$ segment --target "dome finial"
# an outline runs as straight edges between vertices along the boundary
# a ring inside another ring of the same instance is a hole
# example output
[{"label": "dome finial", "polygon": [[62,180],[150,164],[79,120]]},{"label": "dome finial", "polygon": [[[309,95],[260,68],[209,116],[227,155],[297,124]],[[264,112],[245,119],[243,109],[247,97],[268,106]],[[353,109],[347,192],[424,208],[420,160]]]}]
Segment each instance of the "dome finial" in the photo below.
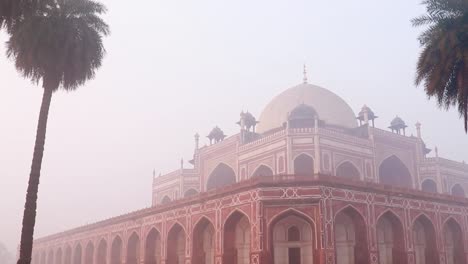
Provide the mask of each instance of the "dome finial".
[{"label": "dome finial", "polygon": [[306,64],[304,64],[303,69],[303,80],[304,84],[307,84],[308,82],[307,73],[307,69]]}]

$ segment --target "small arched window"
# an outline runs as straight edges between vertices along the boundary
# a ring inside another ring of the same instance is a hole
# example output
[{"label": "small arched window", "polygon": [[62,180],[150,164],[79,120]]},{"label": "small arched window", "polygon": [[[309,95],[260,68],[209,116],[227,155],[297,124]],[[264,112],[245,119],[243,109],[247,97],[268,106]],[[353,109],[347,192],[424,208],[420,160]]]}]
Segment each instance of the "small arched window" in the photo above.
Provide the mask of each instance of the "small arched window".
[{"label": "small arched window", "polygon": [[161,201],[161,205],[162,203],[163,205],[168,203],[172,201],[171,200],[167,195],[165,196],[164,197]]},{"label": "small arched window", "polygon": [[452,195],[461,197],[465,197],[465,192],[463,188],[460,184],[455,184],[452,188],[451,192],[452,194]]},{"label": "small arched window", "polygon": [[422,191],[434,193],[437,193],[437,186],[435,182],[431,179],[427,179],[423,181],[421,187]]},{"label": "small arched window", "polygon": [[312,157],[306,154],[302,154],[300,155],[294,159],[294,172],[296,175],[303,176],[313,176],[314,172],[314,161]]}]

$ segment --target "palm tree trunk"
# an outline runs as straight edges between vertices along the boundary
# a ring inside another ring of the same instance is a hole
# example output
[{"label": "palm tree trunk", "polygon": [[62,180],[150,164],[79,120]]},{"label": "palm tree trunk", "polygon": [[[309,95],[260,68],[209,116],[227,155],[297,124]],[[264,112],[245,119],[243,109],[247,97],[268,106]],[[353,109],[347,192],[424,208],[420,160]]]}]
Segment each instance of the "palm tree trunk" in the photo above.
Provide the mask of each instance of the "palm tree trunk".
[{"label": "palm tree trunk", "polygon": [[19,258],[17,264],[30,264],[31,260],[33,241],[34,228],[35,224],[38,192],[39,181],[44,149],[48,114],[52,96],[53,90],[44,80],[44,89],[37,130],[32,163],[27,192],[23,218]]}]

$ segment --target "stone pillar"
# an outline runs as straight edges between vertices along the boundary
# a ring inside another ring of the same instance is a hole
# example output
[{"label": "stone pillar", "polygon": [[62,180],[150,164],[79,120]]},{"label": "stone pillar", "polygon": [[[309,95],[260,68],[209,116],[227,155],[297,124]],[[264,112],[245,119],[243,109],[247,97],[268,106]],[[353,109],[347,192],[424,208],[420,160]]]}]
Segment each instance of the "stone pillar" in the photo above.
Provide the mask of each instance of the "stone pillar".
[{"label": "stone pillar", "polygon": [[[437,191],[440,193],[445,193],[444,187],[443,186],[443,182],[441,173],[439,160],[438,149],[439,148],[435,147],[436,163],[436,171],[437,187]],[[449,192],[451,191],[449,190],[448,190]]]},{"label": "stone pillar", "polygon": [[111,259],[112,243],[112,238],[111,234],[109,234],[107,235],[106,250],[106,264],[111,264]]},{"label": "stone pillar", "polygon": [[[97,264],[98,257],[99,241],[100,243],[99,239],[95,238],[93,242],[94,249],[93,252],[93,257],[92,255],[93,261],[92,259],[93,263],[93,264]],[[61,261],[60,263],[62,263]]]},{"label": "stone pillar", "polygon": [[415,124],[417,132],[417,137],[421,139],[421,123],[418,122]]},{"label": "stone pillar", "polygon": [[285,160],[286,160],[285,164],[286,168],[286,173],[289,174],[294,174],[294,165],[292,149],[293,145],[291,136],[289,134],[289,122],[286,122],[286,156]]},{"label": "stone pillar", "polygon": [[319,124],[317,116],[315,116],[314,140],[314,149],[315,153],[314,166],[314,174],[319,174],[321,171],[321,156],[320,145],[319,128]]},{"label": "stone pillar", "polygon": [[364,119],[364,124],[369,125],[369,111],[368,111],[369,109],[365,104],[363,108],[362,108]]},{"label": "stone pillar", "polygon": [[[372,214],[372,213],[368,215],[367,223],[367,236],[369,251],[369,257],[370,263],[379,263],[379,250],[377,234],[377,220],[374,214]],[[375,212],[375,208],[373,203],[370,206],[370,212]]]},{"label": "stone pillar", "polygon": [[70,253],[71,257],[71,263],[74,264],[75,250],[75,248],[72,244],[71,249],[71,255]]},{"label": "stone pillar", "polygon": [[[141,229],[139,239],[140,239],[139,246],[139,263],[143,264],[144,263],[145,263],[146,245],[146,235],[147,231],[142,228]],[[147,229],[149,229],[148,227]]]},{"label": "stone pillar", "polygon": [[127,262],[127,251],[128,239],[128,235],[126,230],[125,233],[124,231],[125,236],[122,242],[122,247],[121,258],[121,262],[122,264],[126,264]]},{"label": "stone pillar", "polygon": [[167,226],[167,219],[165,214],[163,214],[163,217],[161,227],[161,260],[161,264],[166,264],[167,262],[167,239],[168,235]]}]

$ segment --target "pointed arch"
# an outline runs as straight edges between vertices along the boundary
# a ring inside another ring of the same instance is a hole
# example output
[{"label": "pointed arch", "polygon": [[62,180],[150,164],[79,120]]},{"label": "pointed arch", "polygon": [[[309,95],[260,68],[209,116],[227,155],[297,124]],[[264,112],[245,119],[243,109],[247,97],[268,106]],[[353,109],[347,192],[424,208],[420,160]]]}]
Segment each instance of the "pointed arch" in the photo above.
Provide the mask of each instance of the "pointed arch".
[{"label": "pointed arch", "polygon": [[103,237],[99,242],[97,250],[97,255],[96,264],[107,264],[107,242]]},{"label": "pointed arch", "polygon": [[62,248],[58,248],[58,249],[55,256],[55,264],[62,264],[63,260],[63,253]]},{"label": "pointed arch", "polygon": [[84,264],[94,264],[94,246],[92,242],[90,241],[89,241],[85,249],[84,262]]},{"label": "pointed arch", "polygon": [[176,222],[170,229],[167,236],[167,264],[174,264],[185,263],[186,239],[186,233],[184,229],[180,223]]},{"label": "pointed arch", "polygon": [[250,260],[250,256],[251,234],[250,229],[251,227],[249,219],[246,214],[243,213],[239,210],[234,210],[227,218],[225,222],[223,227],[224,241],[224,248],[223,263],[230,264],[248,264]]},{"label": "pointed arch", "polygon": [[65,251],[65,253],[64,264],[72,264],[72,250],[70,245],[67,245]]},{"label": "pointed arch", "polygon": [[369,255],[367,237],[367,231],[365,219],[359,212],[359,211],[349,204],[348,206],[338,211],[335,216],[334,221],[335,246],[336,248],[336,258],[338,263],[359,264],[369,264]]},{"label": "pointed arch", "polygon": [[415,253],[415,264],[439,264],[439,259],[437,247],[436,242],[436,237],[434,225],[428,216],[422,213],[414,220],[412,229],[413,235],[413,246]]},{"label": "pointed arch", "polygon": [[456,184],[452,186],[451,190],[451,194],[455,196],[462,197],[466,197],[465,191],[463,187],[459,184]]},{"label": "pointed arch", "polygon": [[271,176],[273,175],[273,170],[269,167],[265,165],[262,164],[258,166],[254,172],[251,177],[253,178],[254,177]]},{"label": "pointed arch", "polygon": [[84,259],[83,263],[86,264],[94,264],[94,246],[92,242],[93,241],[88,241],[84,250]]},{"label": "pointed arch", "polygon": [[140,240],[139,236],[136,232],[132,232],[132,233],[128,240],[127,245],[127,251],[126,264],[139,264],[140,260]]},{"label": "pointed arch", "polygon": [[189,197],[194,196],[198,194],[198,191],[192,188],[189,189],[185,192],[184,197]]},{"label": "pointed arch", "polygon": [[360,177],[361,173],[360,174],[359,169],[350,161],[345,161],[341,163],[336,168],[336,176],[339,177],[354,179],[359,180],[361,176]]},{"label": "pointed arch", "polygon": [[310,217],[295,209],[289,208],[273,217],[272,221],[268,225],[268,240],[272,259],[271,263],[278,264],[309,263],[318,263],[316,247],[315,222]]},{"label": "pointed arch", "polygon": [[295,158],[293,164],[294,162],[294,173],[295,175],[306,176],[313,176],[314,172],[314,160],[312,156],[306,153],[302,153]]},{"label": "pointed arch", "polygon": [[379,167],[379,179],[380,183],[385,184],[406,188],[412,188],[413,184],[412,183],[412,178],[409,170],[403,162],[396,156],[392,155],[384,160]]},{"label": "pointed arch", "polygon": [[73,264],[82,264],[82,254],[83,252],[82,247],[80,243],[78,243],[75,247],[73,255]]},{"label": "pointed arch", "polygon": [[111,257],[110,255],[111,263],[114,264],[121,264],[122,262],[122,258],[123,242],[121,237],[119,236],[121,235],[116,235],[113,240],[112,242],[111,249]]},{"label": "pointed arch", "polygon": [[161,233],[154,227],[152,227],[146,238],[145,249],[145,264],[157,264],[161,263],[161,246],[162,248],[161,239]]},{"label": "pointed arch", "polygon": [[213,224],[207,217],[202,217],[194,226],[193,233],[192,264],[214,264],[215,258],[215,229]]},{"label": "pointed arch", "polygon": [[443,238],[447,264],[461,264],[466,263],[466,257],[464,253],[464,244],[463,231],[460,224],[453,218],[449,218],[443,225]]},{"label": "pointed arch", "polygon": [[235,183],[236,183],[236,175],[233,169],[229,166],[224,163],[219,163],[216,167],[211,173],[207,179],[206,190],[210,190],[227,186],[231,185]]},{"label": "pointed arch", "polygon": [[433,193],[437,193],[437,185],[435,181],[431,179],[426,179],[422,182],[421,186],[421,190],[427,192]]},{"label": "pointed arch", "polygon": [[379,259],[381,264],[406,264],[407,262],[405,247],[404,230],[403,225],[399,217],[389,209],[378,218],[377,223],[377,239],[379,254]]}]

